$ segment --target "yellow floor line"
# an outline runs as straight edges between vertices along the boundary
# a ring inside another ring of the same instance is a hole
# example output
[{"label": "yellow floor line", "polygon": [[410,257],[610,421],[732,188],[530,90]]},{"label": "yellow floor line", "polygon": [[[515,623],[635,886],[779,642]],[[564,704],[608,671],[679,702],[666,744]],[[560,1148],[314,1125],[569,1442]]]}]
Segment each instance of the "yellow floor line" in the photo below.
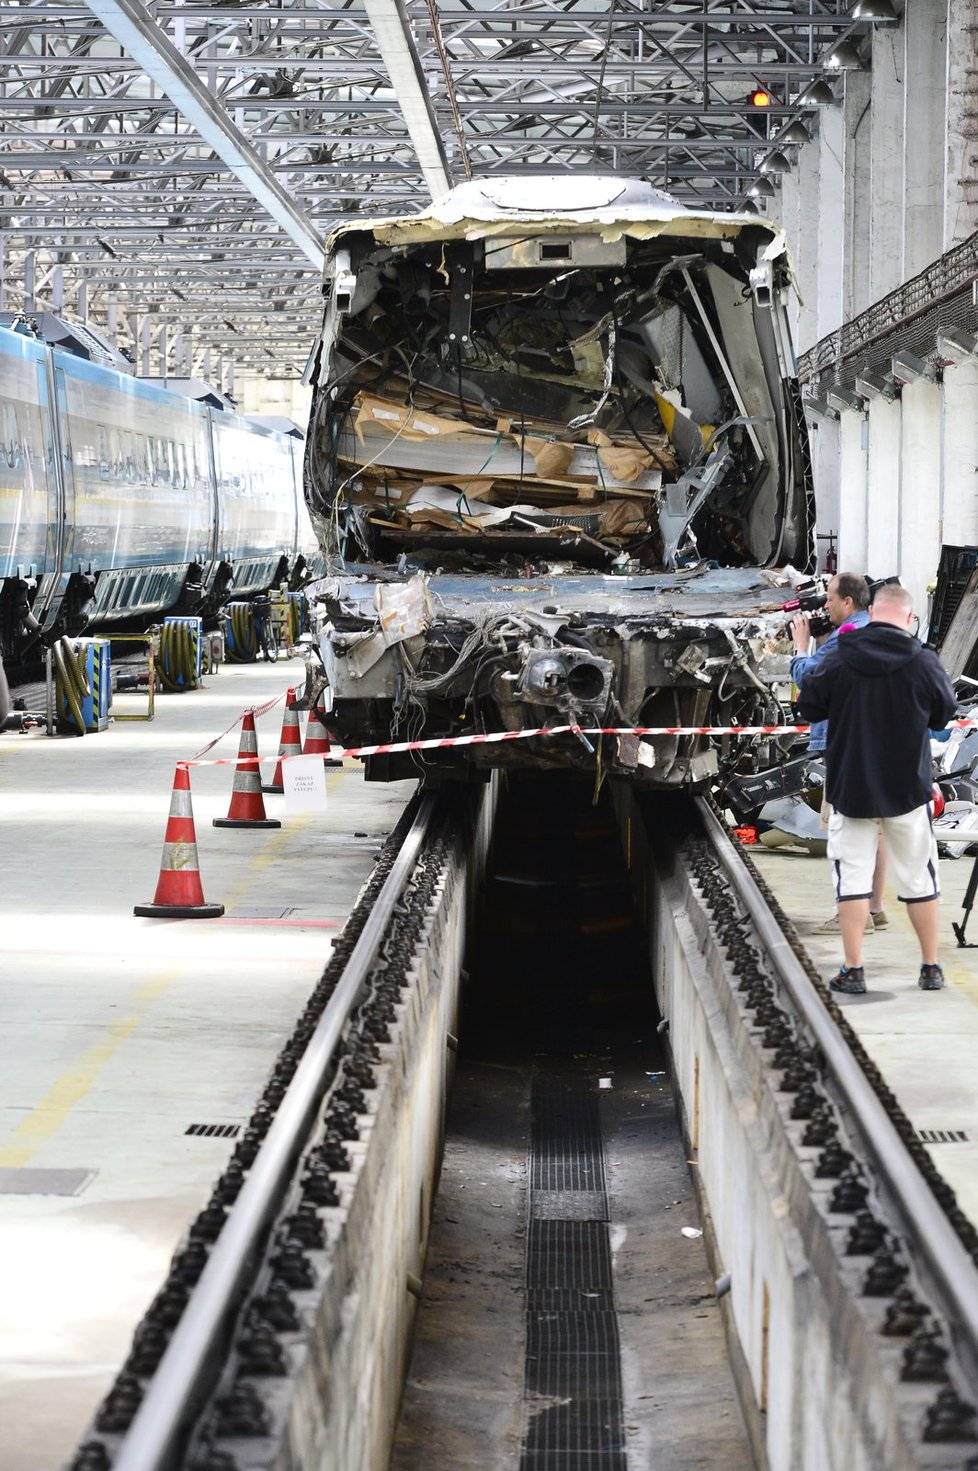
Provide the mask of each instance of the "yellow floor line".
[{"label": "yellow floor line", "polygon": [[[284,847],[294,834],[308,826],[312,819],[312,814],[289,819],[289,826],[276,834],[268,843],[262,852],[253,859],[245,875],[235,887],[222,893],[220,898],[226,910],[232,909],[247,896],[262,873],[278,859]],[[344,777],[345,769],[335,768],[326,779],[326,790],[328,795]]]},{"label": "yellow floor line", "polygon": [[[93,1045],[65,1070],[37,1105],[8,1137],[8,1143],[0,1148],[0,1167],[19,1167],[25,1165],[59,1129],[73,1108],[90,1092],[102,1070],[118,1048],[139,1026],[149,1007],[184,971],[172,970],[163,973],[136,988],[131,995],[137,1009],[130,1015],[113,1023],[102,1041]],[[260,876],[279,856],[283,847],[296,832],[311,821],[311,814],[297,819],[271,841],[262,853],[254,858],[245,879],[223,898],[227,907],[239,902]],[[327,778],[327,791],[344,776],[340,768]]]},{"label": "yellow floor line", "polygon": [[38,1104],[8,1137],[8,1143],[0,1149],[0,1167],[19,1167],[25,1165],[59,1129],[74,1107],[91,1091],[103,1069],[119,1047],[139,1026],[149,1007],[183,972],[178,969],[161,973],[132,992],[136,1010],[128,1016],[112,1023],[103,1039],[89,1048],[62,1073]]}]

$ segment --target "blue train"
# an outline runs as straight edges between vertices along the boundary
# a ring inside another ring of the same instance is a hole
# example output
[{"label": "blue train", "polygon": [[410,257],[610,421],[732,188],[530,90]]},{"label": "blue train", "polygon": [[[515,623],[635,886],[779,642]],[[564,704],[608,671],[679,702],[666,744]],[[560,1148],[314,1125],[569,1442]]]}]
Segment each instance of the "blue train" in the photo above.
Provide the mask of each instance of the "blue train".
[{"label": "blue train", "polygon": [[301,494],[301,444],[296,437],[46,343],[33,333],[0,326],[0,653],[9,665],[29,659],[38,648],[65,633],[145,625],[169,613],[214,616],[230,595],[244,599],[287,580],[294,587],[321,569],[320,553]]}]

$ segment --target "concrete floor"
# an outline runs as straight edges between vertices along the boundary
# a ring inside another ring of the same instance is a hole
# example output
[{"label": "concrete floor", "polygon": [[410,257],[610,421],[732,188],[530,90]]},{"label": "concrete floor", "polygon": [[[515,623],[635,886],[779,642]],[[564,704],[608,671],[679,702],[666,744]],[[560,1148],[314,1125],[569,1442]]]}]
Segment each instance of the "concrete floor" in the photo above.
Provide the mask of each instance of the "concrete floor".
[{"label": "concrete floor", "polygon": [[[4,856],[0,933],[0,1412],[5,1428],[4,1471],[49,1471],[66,1462],[127,1351],[133,1329],[157,1288],[188,1221],[204,1203],[234,1144],[230,1138],[187,1135],[191,1124],[240,1124],[246,1119],[386,835],[411,792],[409,785],[367,786],[355,761],[327,773],[328,812],[284,819],[280,830],[214,829],[210,819],[227,814],[233,766],[192,767],[193,802],[204,896],[227,907],[222,920],[135,919],[132,905],[154,897],[175,765],[233,726],[209,757],[235,757],[240,712],[280,695],[303,675],[299,662],[225,666],[198,691],[161,697],[153,724],[113,724],[99,735],[51,740],[39,732],[0,737],[0,824]],[[966,1140],[928,1146],[967,1211],[978,1220],[978,1091],[973,1068],[978,1025],[978,951],[958,949],[951,931],[974,860],[943,860],[942,960],[950,985],[943,993],[918,991],[916,944],[903,907],[889,896],[890,929],[865,939],[868,996],[841,1002],[917,1128],[965,1132]],[[826,977],[838,966],[840,941],[813,932],[833,907],[827,862],[788,850],[753,849],[753,855]],[[282,701],[258,720],[259,751],[277,751]],[[282,816],[283,798],[266,795],[268,815]]]},{"label": "concrete floor", "polygon": [[[206,921],[134,918],[133,904],[150,901],[156,888],[175,766],[234,724],[243,710],[281,695],[303,676],[301,661],[275,665],[226,665],[198,691],[159,697],[154,723],[112,724],[101,734],[53,740],[38,732],[0,736],[0,822],[4,859],[0,899],[0,1018],[3,1064],[0,1074],[0,1420],[5,1426],[4,1471],[49,1471],[66,1462],[126,1354],[134,1327],[158,1287],[188,1221],[203,1205],[233,1146],[233,1138],[187,1135],[190,1125],[245,1122],[380,848],[413,787],[365,785],[358,762],[327,771],[328,811],[285,818],[280,830],[215,829],[210,822],[228,811],[234,766],[197,766],[190,770],[198,852],[205,901],[225,904],[225,917]],[[259,753],[270,756],[278,750],[282,701],[258,720]],[[208,755],[234,758],[240,737],[237,727]],[[283,797],[266,795],[268,816],[283,816]]]},{"label": "concrete floor", "polygon": [[[962,900],[975,860],[968,854],[964,858],[939,860],[942,897],[939,957],[949,985],[940,992],[923,992],[918,988],[919,948],[905,908],[889,889],[884,907],[890,922],[888,928],[864,937],[863,958],[867,987],[865,996],[837,998],[873,1060],[877,1063],[916,1130],[963,1131],[967,1139],[928,1144],[931,1155],[969,1217],[978,1223],[978,1075],[974,1066],[978,1042],[978,950],[959,948],[950,924],[962,920]],[[783,848],[771,850],[759,846],[750,848],[751,856],[792,920],[809,954],[826,980],[837,972],[842,959],[841,937],[816,933],[816,927],[833,914],[832,883],[827,860]],[[965,936],[978,942],[978,913]]]}]

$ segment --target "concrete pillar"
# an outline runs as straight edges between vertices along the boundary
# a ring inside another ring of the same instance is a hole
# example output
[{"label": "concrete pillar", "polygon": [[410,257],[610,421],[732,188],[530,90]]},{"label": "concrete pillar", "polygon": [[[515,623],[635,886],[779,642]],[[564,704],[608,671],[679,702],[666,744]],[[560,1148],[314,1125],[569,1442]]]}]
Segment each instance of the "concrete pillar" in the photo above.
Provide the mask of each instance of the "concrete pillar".
[{"label": "concrete pillar", "polygon": [[901,462],[902,490],[898,561],[896,567],[879,569],[877,576],[898,572],[913,596],[916,611],[923,617],[927,607],[926,588],[936,578],[941,540],[941,388],[922,380],[902,389]]},{"label": "concrete pillar", "polygon": [[864,571],[867,562],[869,531],[868,496],[868,463],[867,458],[868,430],[866,416],[860,412],[844,411],[839,418],[839,477],[838,570]]},{"label": "concrete pillar", "polygon": [[816,259],[816,339],[826,336],[842,324],[845,231],[841,227],[845,203],[844,154],[845,127],[842,107],[836,105],[820,108],[819,145],[819,181],[817,193],[809,202],[811,215],[817,232]]},{"label": "concrete pillar", "polygon": [[901,405],[899,401],[875,400],[870,406],[868,418],[868,447],[866,569],[872,577],[892,575],[899,570],[900,526],[902,511],[901,448]]},{"label": "concrete pillar", "polygon": [[[809,434],[816,498],[816,519],[817,533],[825,537],[831,532],[835,537],[838,548],[840,524],[840,423],[837,419],[818,416],[809,421]],[[829,545],[828,541],[817,542],[820,567],[824,565],[825,553]]]},{"label": "concrete pillar", "polygon": [[871,277],[868,245],[871,215],[872,141],[871,94],[873,80],[870,72],[849,71],[845,75],[845,96],[843,112],[845,154],[843,165],[844,194],[843,229],[843,320],[849,320],[871,305]]},{"label": "concrete pillar", "polygon": [[942,476],[941,541],[951,545],[978,545],[978,413],[978,360],[971,360],[944,369],[942,389]]},{"label": "concrete pillar", "polygon": [[36,259],[34,251],[29,251],[24,258],[24,310],[29,313],[33,313],[36,309]]},{"label": "concrete pillar", "polygon": [[978,68],[975,63],[978,52],[978,0],[949,0],[948,20],[946,106],[946,177],[944,211],[943,248],[947,250],[960,243],[978,228],[978,178],[975,167],[975,157],[978,152]]},{"label": "concrete pillar", "polygon": [[904,132],[905,203],[903,280],[914,276],[940,256],[943,250],[944,232],[945,109],[947,77],[947,0],[917,0],[904,9],[902,25],[906,33],[906,110]]},{"label": "concrete pillar", "polygon": [[903,282],[904,134],[906,58],[906,29],[903,25],[895,28],[877,28],[873,35],[872,56],[872,106],[871,110],[872,152],[870,190],[870,234],[868,244],[870,263],[870,298],[875,301],[895,290]]},{"label": "concrete pillar", "polygon": [[83,324],[88,322],[89,310],[89,292],[87,279],[82,278],[79,283],[77,297],[77,309],[79,319]]},{"label": "concrete pillar", "polygon": [[[816,307],[818,292],[818,231],[812,215],[812,200],[818,198],[818,188],[820,149],[816,134],[811,142],[799,148],[796,166],[782,181],[783,215],[776,216],[783,225],[789,245],[796,290],[789,299],[789,319],[797,352],[803,353],[814,344],[818,337]],[[818,126],[817,116],[812,116],[811,125],[814,134]]]}]

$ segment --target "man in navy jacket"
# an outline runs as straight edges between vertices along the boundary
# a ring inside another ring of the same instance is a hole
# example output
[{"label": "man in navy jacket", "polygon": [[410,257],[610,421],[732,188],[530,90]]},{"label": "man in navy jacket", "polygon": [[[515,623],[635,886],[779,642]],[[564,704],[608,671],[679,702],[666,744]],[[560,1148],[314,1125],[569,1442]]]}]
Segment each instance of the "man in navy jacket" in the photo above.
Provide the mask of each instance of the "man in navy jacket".
[{"label": "man in navy jacket", "polygon": [[871,607],[869,625],[849,631],[802,682],[798,704],[803,719],[828,722],[825,795],[832,809],[828,830],[828,855],[833,868],[844,951],[844,964],[830,984],[833,990],[856,995],[866,990],[861,958],[862,937],[867,918],[878,839],[882,830],[890,856],[898,897],[905,902],[920,944],[922,964],[918,984],[924,989],[939,989],[945,981],[937,959],[939,882],[936,844],[929,819],[932,778],[929,731],[943,727],[954,715],[957,703],[948,677],[936,656],[909,633],[914,611],[909,593],[897,584],[881,586]]}]

